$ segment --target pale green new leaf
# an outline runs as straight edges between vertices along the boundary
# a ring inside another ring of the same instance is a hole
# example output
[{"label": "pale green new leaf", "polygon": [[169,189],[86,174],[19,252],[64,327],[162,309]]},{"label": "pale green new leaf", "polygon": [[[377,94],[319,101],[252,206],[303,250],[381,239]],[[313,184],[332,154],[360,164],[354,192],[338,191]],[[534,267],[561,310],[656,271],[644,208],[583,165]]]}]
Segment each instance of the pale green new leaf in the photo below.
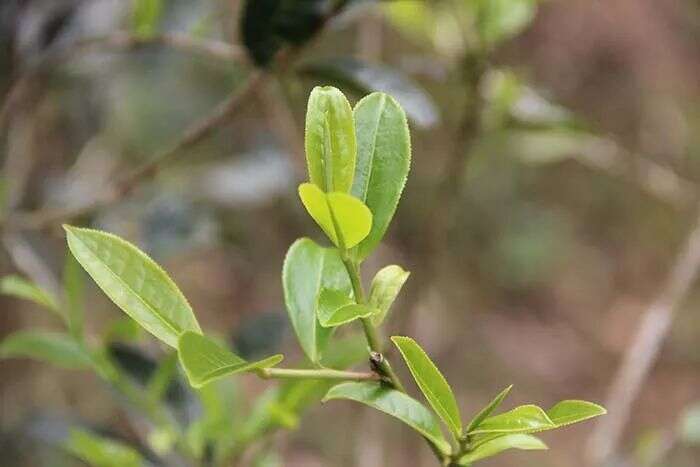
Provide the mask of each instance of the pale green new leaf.
[{"label": "pale green new leaf", "polygon": [[372,317],[372,323],[376,326],[380,325],[385,319],[390,308],[410,274],[410,272],[403,270],[400,266],[394,265],[389,265],[378,271],[371,283],[369,298],[368,302],[370,306],[380,310],[377,314]]},{"label": "pale green new leaf", "polygon": [[461,437],[462,431],[462,425],[458,406],[452,390],[443,375],[420,346],[412,338],[394,335],[391,339],[400,351],[414,379],[430,404],[435,411],[457,437]]},{"label": "pale green new leaf", "polygon": [[393,217],[406,181],[410,166],[411,153],[409,129],[404,111],[392,97],[383,93],[372,93],[359,101],[354,110],[354,115],[358,146],[357,153],[357,161],[352,189],[352,194],[368,206],[373,216],[371,231],[357,247],[357,256],[361,259],[366,258],[378,245],[385,233]]},{"label": "pale green new leaf", "polygon": [[329,87],[315,87],[309,97],[306,117],[305,138],[305,148],[310,181],[325,192],[339,192],[348,193],[353,183],[355,169],[357,146],[352,110],[351,106],[342,92],[335,88]]},{"label": "pale green new leaf", "polygon": [[114,235],[95,230],[65,226],[69,248],[76,259],[108,297],[120,308],[154,336],[173,347],[177,347],[178,336],[186,331],[202,332],[188,301],[163,269],[158,266],[152,259],[133,245]]},{"label": "pale green new leaf", "polygon": [[340,192],[325,193],[317,186],[311,183],[304,183],[299,186],[299,195],[307,211],[335,245],[343,249],[352,248],[365,238],[371,229],[372,221],[372,214],[367,206],[355,197]]},{"label": "pale green new leaf", "polygon": [[485,407],[474,417],[466,429],[467,433],[472,431],[479,426],[480,423],[488,417],[489,417],[494,410],[500,406],[500,405],[507,396],[514,385],[510,385],[502,391]]},{"label": "pale green new leaf", "polygon": [[283,355],[275,355],[256,362],[248,362],[228,350],[210,339],[200,334],[188,331],[182,334],[179,339],[178,350],[179,359],[192,386],[198,388],[216,379],[243,372],[248,372],[277,365],[283,359]]},{"label": "pale green new leaf", "polygon": [[326,316],[320,315],[319,320],[322,327],[336,327],[353,321],[362,318],[367,318],[380,312],[376,309],[366,305],[353,303],[337,309],[331,314]]},{"label": "pale green new leaf", "polygon": [[472,463],[498,454],[509,449],[534,450],[546,450],[547,446],[542,441],[535,437],[527,434],[510,434],[487,441],[469,453],[463,456],[459,460],[459,464],[465,466],[472,464]]},{"label": "pale green new leaf", "polygon": [[480,434],[505,433],[531,433],[556,428],[556,426],[544,411],[540,407],[533,405],[523,405],[506,412],[487,418],[480,423],[477,428],[468,433],[471,435]]},{"label": "pale green new leaf", "polygon": [[71,432],[64,446],[66,450],[91,466],[96,467],[139,467],[145,465],[143,458],[136,450],[120,442],[96,435],[84,430],[74,429]]},{"label": "pale green new leaf", "polygon": [[353,298],[344,291],[329,289],[322,289],[318,299],[318,304],[317,315],[320,322],[327,321],[329,317],[333,315],[337,310],[343,307],[354,303]]},{"label": "pale green new leaf", "polygon": [[438,422],[431,412],[419,402],[402,392],[388,388],[377,383],[365,382],[351,382],[337,385],[330,389],[323,400],[344,399],[354,400],[372,407],[396,418],[410,426],[431,441],[444,453],[450,453],[450,448],[441,431]]},{"label": "pale green new leaf", "polygon": [[285,258],[282,276],[286,307],[293,327],[302,348],[311,362],[318,363],[332,333],[332,329],[324,328],[318,323],[317,312],[321,291],[325,289],[335,290],[350,297],[352,288],[346,269],[336,249],[322,248],[308,238],[303,238],[298,240],[290,247]]},{"label": "pale green new leaf", "polygon": [[558,427],[569,425],[593,418],[607,413],[606,408],[591,402],[579,400],[564,400],[556,404],[547,411],[548,416],[554,424]]},{"label": "pale green new leaf", "polygon": [[91,365],[90,355],[74,340],[68,334],[40,331],[18,331],[4,339],[0,344],[0,358],[29,358],[47,362],[67,369],[88,369]]},{"label": "pale green new leaf", "polygon": [[12,296],[33,302],[48,309],[63,319],[58,300],[52,295],[33,282],[16,275],[4,276],[0,281],[0,292],[4,294]]}]

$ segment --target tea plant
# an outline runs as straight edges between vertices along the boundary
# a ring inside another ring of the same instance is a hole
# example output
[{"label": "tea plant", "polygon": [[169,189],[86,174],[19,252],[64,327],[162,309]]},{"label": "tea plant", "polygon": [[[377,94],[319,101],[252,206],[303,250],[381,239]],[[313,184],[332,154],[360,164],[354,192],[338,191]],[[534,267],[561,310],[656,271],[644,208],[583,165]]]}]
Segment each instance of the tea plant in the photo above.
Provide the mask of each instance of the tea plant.
[{"label": "tea plant", "polygon": [[[289,247],[282,270],[284,297],[292,326],[308,362],[298,368],[281,368],[282,354],[248,362],[203,332],[189,303],[168,275],[154,261],[131,244],[111,234],[95,230],[66,226],[68,246],[73,256],[111,300],[144,329],[175,350],[189,383],[201,393],[214,381],[244,372],[266,379],[289,380],[276,390],[262,396],[252,411],[253,426],[234,434],[224,428],[217,434],[223,453],[215,457],[220,460],[232,457],[233,444],[244,445],[264,435],[273,426],[292,426],[299,410],[325,392],[324,401],[343,399],[362,403],[398,419],[415,430],[429,444],[441,466],[467,466],[508,449],[539,450],[547,446],[533,435],[605,414],[604,408],[587,401],[563,400],[546,411],[535,405],[524,405],[494,415],[512,387],[506,388],[466,424],[449,383],[419,344],[411,337],[397,336],[390,337],[430,408],[410,395],[386,356],[381,328],[410,273],[397,265],[389,265],[376,272],[367,294],[359,271],[363,262],[378,246],[392,219],[409,172],[411,152],[408,124],[401,106],[389,95],[374,92],[360,100],[353,109],[339,89],[317,86],[310,95],[306,118],[305,148],[310,182],[301,184],[298,191],[303,205],[331,243],[325,247],[308,238],[300,238]],[[2,344],[3,356],[19,355],[42,358],[67,367],[91,367],[117,386],[126,384],[103,351],[88,350],[82,335],[81,317],[63,311],[56,300],[37,288],[16,278],[4,282],[5,290],[36,301],[57,313],[66,322],[70,335],[16,334]],[[352,344],[334,335],[338,327],[360,325],[364,334],[369,371],[347,371],[353,358],[337,358]],[[181,430],[160,413],[150,398],[133,397],[168,429],[160,432],[175,445],[183,441]],[[174,369],[173,358],[149,386],[160,395]],[[90,449],[98,449],[103,440],[88,437]],[[72,451],[85,444],[85,434],[72,436],[81,441]],[[141,394],[129,386],[121,388],[128,394]],[[198,459],[203,452],[190,449],[189,454]],[[122,447],[126,457],[136,455]]]}]

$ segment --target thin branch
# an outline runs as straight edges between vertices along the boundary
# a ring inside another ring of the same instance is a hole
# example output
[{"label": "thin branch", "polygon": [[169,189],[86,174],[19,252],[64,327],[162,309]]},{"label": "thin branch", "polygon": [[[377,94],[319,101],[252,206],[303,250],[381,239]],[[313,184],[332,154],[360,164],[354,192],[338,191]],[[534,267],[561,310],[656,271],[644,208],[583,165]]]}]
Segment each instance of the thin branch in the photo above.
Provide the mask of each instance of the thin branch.
[{"label": "thin branch", "polygon": [[131,193],[136,186],[145,179],[153,178],[158,172],[163,162],[170,159],[180,152],[200,142],[227,121],[230,117],[263,81],[266,75],[263,71],[254,71],[243,85],[235,91],[210,114],[190,125],[179,139],[168,148],[117,182],[116,187],[112,187],[83,205],[75,207],[53,209],[51,208],[29,213],[16,213],[6,221],[9,227],[17,229],[39,229],[66,220],[81,216],[114,203]]},{"label": "thin branch", "polygon": [[137,36],[125,31],[118,31],[108,35],[81,39],[67,47],[46,53],[18,77],[10,88],[0,110],[0,132],[4,129],[10,117],[21,103],[34,77],[46,70],[82,54],[101,48],[128,50],[151,45],[157,45],[170,48],[184,52],[202,54],[221,61],[247,61],[246,55],[240,47],[215,40],[201,40],[185,34],[179,33],[160,34],[146,37]]},{"label": "thin branch", "polygon": [[700,215],[695,226],[687,238],[685,245],[670,272],[663,289],[646,311],[635,336],[625,355],[622,363],[613,381],[606,403],[609,415],[600,420],[588,443],[588,456],[592,465],[602,465],[617,452],[624,429],[630,418],[632,408],[641,391],[642,387],[656,360],[673,321],[674,313],[697,277],[700,270]]},{"label": "thin branch", "polygon": [[274,368],[265,368],[258,371],[258,375],[265,379],[304,379],[327,380],[354,381],[377,381],[381,378],[376,373],[368,372],[361,372],[345,371],[330,369],[296,369]]}]

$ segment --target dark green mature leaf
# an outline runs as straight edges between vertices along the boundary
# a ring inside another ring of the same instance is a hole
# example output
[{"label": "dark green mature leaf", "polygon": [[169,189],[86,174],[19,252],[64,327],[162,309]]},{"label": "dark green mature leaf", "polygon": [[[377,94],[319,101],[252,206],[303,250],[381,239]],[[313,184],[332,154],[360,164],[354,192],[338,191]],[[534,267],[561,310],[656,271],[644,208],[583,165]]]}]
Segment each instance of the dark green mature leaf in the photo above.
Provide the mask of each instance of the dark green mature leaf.
[{"label": "dark green mature leaf", "polygon": [[485,407],[474,417],[466,429],[467,433],[471,432],[478,427],[480,423],[484,420],[497,408],[498,408],[503,401],[507,396],[514,385],[510,385],[502,391]]},{"label": "dark green mature leaf", "polygon": [[379,310],[366,305],[353,303],[337,309],[334,312],[327,316],[319,315],[320,324],[325,327],[336,327],[362,318],[366,318],[377,314]]},{"label": "dark green mature leaf", "polygon": [[348,274],[337,250],[321,247],[308,238],[303,238],[298,240],[290,247],[285,258],[282,277],[284,290],[285,301],[291,322],[301,346],[310,361],[317,364],[333,330],[320,327],[317,316],[317,312],[319,297],[323,289],[336,290],[350,297],[352,288]]},{"label": "dark green mature leaf", "polygon": [[328,0],[246,0],[241,19],[242,41],[253,61],[260,66],[268,65],[279,49],[287,44],[302,44],[312,37],[321,27],[329,4]]},{"label": "dark green mature leaf", "polygon": [[67,369],[86,369],[91,367],[90,355],[74,340],[68,334],[40,331],[19,331],[5,338],[0,344],[0,358],[24,357],[47,362]]},{"label": "dark green mature leaf", "polygon": [[469,465],[475,462],[498,454],[509,449],[534,450],[546,450],[547,446],[540,440],[533,436],[525,434],[512,434],[499,437],[488,441],[482,444],[471,452],[463,456],[459,460],[459,465]]},{"label": "dark green mature leaf", "polygon": [[75,429],[70,432],[64,447],[72,454],[93,467],[139,467],[145,465],[144,459],[136,450],[120,442],[96,435],[87,431]]},{"label": "dark green mature leaf", "polygon": [[69,248],[76,259],[111,300],[120,308],[154,336],[173,347],[177,347],[178,336],[186,331],[202,332],[188,301],[164,270],[138,248],[115,235],[95,230],[65,226]]},{"label": "dark green mature leaf", "polygon": [[337,385],[330,389],[323,400],[344,399],[353,400],[370,406],[402,421],[430,440],[444,453],[450,453],[450,446],[444,438],[438,422],[430,411],[417,401],[404,393],[381,385],[377,383],[365,382],[351,382]]},{"label": "dark green mature leaf", "polygon": [[422,87],[412,80],[408,76],[393,68],[382,65],[369,63],[350,57],[339,57],[314,61],[304,66],[302,71],[325,82],[331,81],[360,95],[364,95],[376,91],[382,92],[392,95],[405,110],[411,120],[417,125],[424,128],[429,128],[439,123],[440,119],[438,108],[433,100]]},{"label": "dark green mature leaf", "polygon": [[471,435],[478,434],[507,433],[531,433],[556,428],[556,425],[541,408],[534,405],[524,405],[515,408],[507,412],[487,418],[480,423],[477,428],[468,433]]},{"label": "dark green mature leaf", "polygon": [[449,427],[456,437],[461,437],[462,431],[462,425],[458,406],[451,388],[439,370],[419,345],[412,338],[394,335],[391,339],[400,351],[414,379],[430,404],[435,411]]},{"label": "dark green mature leaf", "polygon": [[606,408],[591,402],[579,400],[564,400],[556,404],[547,411],[547,414],[554,424],[558,427],[569,425],[593,418],[607,413]]},{"label": "dark green mature leaf", "polygon": [[163,0],[132,0],[133,4],[133,11],[132,15],[133,21],[133,30],[136,35],[140,37],[147,37],[151,36],[157,31],[158,25],[163,9]]},{"label": "dark green mature leaf", "polygon": [[399,266],[395,265],[389,265],[378,271],[371,283],[369,298],[368,302],[370,306],[375,308],[380,311],[376,315],[372,316],[372,323],[376,326],[380,325],[384,320],[389,310],[399,293],[403,285],[411,273],[404,270]]},{"label": "dark green mature leaf", "polygon": [[192,386],[198,388],[216,379],[243,372],[248,372],[277,365],[283,359],[283,355],[275,355],[256,362],[248,362],[229,351],[212,340],[200,334],[188,331],[182,334],[179,339],[178,350],[180,361]]},{"label": "dark green mature leaf", "polygon": [[358,246],[357,253],[359,258],[366,258],[376,247],[386,232],[395,212],[409,172],[411,153],[409,131],[405,115],[401,107],[392,97],[382,93],[373,93],[360,100],[354,110],[354,116],[358,143],[357,162],[352,190],[352,194],[364,202],[369,208],[373,216],[371,232]]},{"label": "dark green mature leaf", "polygon": [[304,183],[299,186],[299,194],[303,204],[311,216],[335,245],[342,249],[352,248],[365,238],[370,231],[372,224],[372,214],[367,206],[363,202],[352,196],[340,192],[324,193],[317,185],[310,183]]},{"label": "dark green mature leaf", "polygon": [[352,109],[347,99],[340,90],[333,87],[314,87],[309,97],[307,107],[305,130],[305,149],[310,181],[326,193],[335,192],[348,193],[353,185],[357,152],[357,146]]},{"label": "dark green mature leaf", "polygon": [[48,309],[63,319],[58,302],[56,298],[33,282],[16,275],[4,276],[0,281],[0,292],[4,294],[31,301]]}]

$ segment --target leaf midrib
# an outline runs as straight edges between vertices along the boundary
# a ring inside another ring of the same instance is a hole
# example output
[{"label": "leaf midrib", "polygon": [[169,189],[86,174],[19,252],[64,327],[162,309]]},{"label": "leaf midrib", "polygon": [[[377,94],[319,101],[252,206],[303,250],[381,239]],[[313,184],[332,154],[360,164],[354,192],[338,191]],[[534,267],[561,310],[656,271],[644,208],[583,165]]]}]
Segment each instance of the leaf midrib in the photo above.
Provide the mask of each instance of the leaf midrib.
[{"label": "leaf midrib", "polygon": [[182,333],[172,321],[158,312],[155,307],[142,297],[113,270],[107,263],[102,260],[92,248],[77,235],[73,234],[74,238],[82,244],[90,254],[100,262],[111,275],[115,278],[133,295],[145,306],[160,320],[172,331],[173,331],[176,337]]},{"label": "leaf midrib", "polygon": [[370,158],[368,165],[368,173],[361,193],[363,202],[366,202],[369,187],[373,172],[373,167],[376,150],[376,145],[378,137],[378,130],[384,117],[384,111],[386,107],[386,95],[380,94],[381,100],[380,109],[373,130]]}]

